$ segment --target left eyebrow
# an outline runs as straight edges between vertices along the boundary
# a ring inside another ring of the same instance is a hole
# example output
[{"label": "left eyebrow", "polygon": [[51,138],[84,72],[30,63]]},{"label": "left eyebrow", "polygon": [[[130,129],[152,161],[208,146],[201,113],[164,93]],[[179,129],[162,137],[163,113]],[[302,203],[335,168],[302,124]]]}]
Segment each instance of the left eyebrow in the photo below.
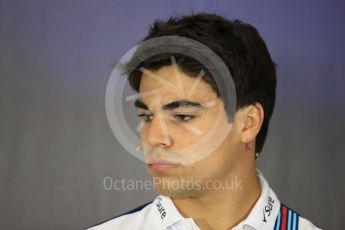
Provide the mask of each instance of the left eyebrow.
[{"label": "left eyebrow", "polygon": [[[182,100],[174,101],[165,105],[162,106],[163,110],[173,110],[181,107],[184,108],[194,108],[198,109],[203,108],[205,107],[198,102],[195,102],[184,99]],[[134,107],[141,108],[147,110],[149,110],[147,105],[139,99],[137,99],[134,104],[136,106]]]}]

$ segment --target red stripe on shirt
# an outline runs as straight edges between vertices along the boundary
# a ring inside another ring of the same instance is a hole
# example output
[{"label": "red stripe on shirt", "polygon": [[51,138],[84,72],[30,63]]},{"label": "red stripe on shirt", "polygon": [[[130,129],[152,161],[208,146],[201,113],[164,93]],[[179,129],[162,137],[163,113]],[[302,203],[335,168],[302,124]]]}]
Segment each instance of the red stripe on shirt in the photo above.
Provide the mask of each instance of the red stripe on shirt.
[{"label": "red stripe on shirt", "polygon": [[286,230],[287,222],[287,207],[283,206],[282,207],[282,217],[281,226],[281,230]]}]

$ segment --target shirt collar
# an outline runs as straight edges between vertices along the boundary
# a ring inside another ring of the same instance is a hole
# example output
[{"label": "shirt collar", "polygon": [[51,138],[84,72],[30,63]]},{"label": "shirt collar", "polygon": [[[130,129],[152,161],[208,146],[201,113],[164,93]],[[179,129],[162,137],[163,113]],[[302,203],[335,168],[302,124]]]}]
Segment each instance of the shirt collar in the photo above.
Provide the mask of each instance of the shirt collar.
[{"label": "shirt collar", "polygon": [[255,204],[253,208],[245,220],[244,220],[237,226],[244,226],[248,225],[255,229],[274,229],[275,222],[280,210],[280,202],[274,191],[270,188],[268,183],[260,171],[257,168],[257,176],[259,180],[261,188],[261,194],[259,198]]},{"label": "shirt collar", "polygon": [[[266,180],[260,171],[257,168],[257,176],[259,180],[261,188],[261,193],[259,198],[255,204],[253,208],[249,214],[246,219],[241,222],[235,227],[232,229],[246,229],[247,225],[255,229],[273,229],[274,227],[275,221],[280,209],[280,202],[274,192],[269,186]],[[185,226],[190,226],[190,229],[198,229],[192,218],[184,218],[179,212],[170,197],[160,195],[155,198],[152,204],[153,204],[151,211],[151,213],[153,216],[154,223],[157,229],[164,229],[175,224],[181,223]]]},{"label": "shirt collar", "polygon": [[[152,204],[153,205],[151,211],[151,213],[153,216],[154,223],[158,230],[159,229],[165,229],[179,222],[185,226],[191,226],[195,225],[195,224],[192,218],[186,218],[181,215],[174,204],[171,198],[166,196],[160,195],[155,198],[155,199]],[[194,228],[189,228],[192,229]]]}]

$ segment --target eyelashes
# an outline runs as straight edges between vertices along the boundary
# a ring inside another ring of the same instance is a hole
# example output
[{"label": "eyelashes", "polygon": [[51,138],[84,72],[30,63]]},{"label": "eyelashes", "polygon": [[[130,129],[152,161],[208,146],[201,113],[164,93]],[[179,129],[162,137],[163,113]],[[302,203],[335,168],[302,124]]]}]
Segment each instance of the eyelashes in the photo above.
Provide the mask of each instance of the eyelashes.
[{"label": "eyelashes", "polygon": [[141,113],[142,114],[137,114],[138,118],[139,117],[146,123],[150,121],[150,119],[146,119],[151,116],[153,115],[149,114]]},{"label": "eyelashes", "polygon": [[173,116],[175,120],[177,117],[177,121],[182,122],[188,122],[194,119],[196,116],[194,115],[178,114],[177,114]]},{"label": "eyelashes", "polygon": [[[172,116],[173,120],[179,122],[185,122],[185,123],[190,121],[194,119],[195,119],[196,115],[179,114],[176,114]],[[148,114],[142,113],[141,114],[137,114],[137,116],[141,118],[145,123],[147,123],[151,121],[152,114]]]}]

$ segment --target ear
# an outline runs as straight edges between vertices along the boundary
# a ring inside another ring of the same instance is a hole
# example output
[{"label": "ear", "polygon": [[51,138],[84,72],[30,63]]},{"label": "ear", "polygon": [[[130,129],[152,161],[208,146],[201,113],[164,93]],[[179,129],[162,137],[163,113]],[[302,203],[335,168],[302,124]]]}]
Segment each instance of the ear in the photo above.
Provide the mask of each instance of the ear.
[{"label": "ear", "polygon": [[240,135],[240,139],[242,143],[247,144],[253,145],[262,125],[264,117],[264,110],[261,104],[259,103],[255,103],[255,104],[244,107],[242,112],[242,127]]}]

